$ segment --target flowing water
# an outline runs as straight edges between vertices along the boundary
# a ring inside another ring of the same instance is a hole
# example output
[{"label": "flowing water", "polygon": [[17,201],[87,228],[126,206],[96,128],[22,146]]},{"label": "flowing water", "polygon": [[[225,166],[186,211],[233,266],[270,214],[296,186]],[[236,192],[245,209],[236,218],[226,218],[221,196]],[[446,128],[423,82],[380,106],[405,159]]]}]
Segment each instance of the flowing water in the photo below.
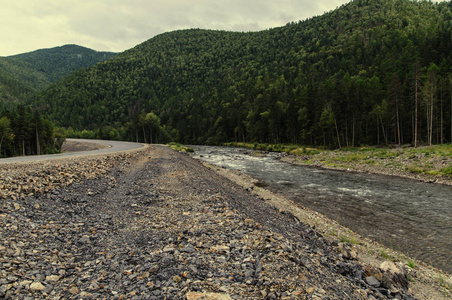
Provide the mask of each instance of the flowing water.
[{"label": "flowing water", "polygon": [[267,188],[331,218],[359,233],[372,239],[446,271],[452,274],[452,187],[443,185],[430,184],[392,176],[352,173],[288,164],[278,160],[279,154],[274,153],[261,157],[249,155],[249,150],[237,148],[201,146],[193,146],[195,152],[193,157],[215,165],[231,169],[240,170],[256,179]]}]

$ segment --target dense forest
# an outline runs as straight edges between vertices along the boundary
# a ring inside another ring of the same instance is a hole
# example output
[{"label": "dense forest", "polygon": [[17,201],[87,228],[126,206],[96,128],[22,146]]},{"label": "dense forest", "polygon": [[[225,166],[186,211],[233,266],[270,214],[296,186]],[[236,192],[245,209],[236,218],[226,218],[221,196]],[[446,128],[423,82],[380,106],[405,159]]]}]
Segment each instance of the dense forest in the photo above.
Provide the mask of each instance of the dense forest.
[{"label": "dense forest", "polygon": [[64,134],[55,129],[54,125],[49,121],[41,116],[39,112],[23,105],[17,105],[13,110],[3,109],[0,113],[0,158],[21,155],[34,155],[56,153],[61,150],[61,146],[65,139]]},{"label": "dense forest", "polygon": [[75,45],[67,45],[48,49],[42,49],[27,53],[4,57],[0,57],[0,103],[4,106],[12,103],[16,103],[20,100],[25,101],[35,93],[44,89],[78,69],[92,66],[99,62],[114,57],[117,53],[95,51],[87,48]]},{"label": "dense forest", "polygon": [[49,49],[43,49],[27,53],[6,57],[0,57],[0,157],[54,153],[60,151],[61,145],[64,140],[64,134],[56,129],[54,125],[48,119],[41,116],[38,109],[33,109],[23,104],[37,92],[42,90],[78,69],[85,68],[115,56],[115,53],[99,52],[76,45],[68,45]]},{"label": "dense forest", "polygon": [[401,0],[354,0],[324,15],[259,32],[242,33],[192,29],[170,32],[155,37],[109,60],[90,68],[77,71],[49,88],[31,102],[60,126],[67,127],[69,131],[90,133],[101,132],[103,137],[144,141],[153,141],[152,132],[157,132],[161,139],[171,137],[183,143],[214,144],[231,141],[242,141],[268,143],[293,143],[336,148],[361,145],[422,144],[452,142],[452,2],[440,2]]}]

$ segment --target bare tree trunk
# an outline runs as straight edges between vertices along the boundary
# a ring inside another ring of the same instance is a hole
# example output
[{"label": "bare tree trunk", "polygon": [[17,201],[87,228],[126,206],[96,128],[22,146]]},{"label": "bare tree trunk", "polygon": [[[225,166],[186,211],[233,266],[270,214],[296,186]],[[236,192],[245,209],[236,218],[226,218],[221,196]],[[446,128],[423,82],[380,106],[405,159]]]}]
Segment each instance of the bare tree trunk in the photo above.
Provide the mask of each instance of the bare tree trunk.
[{"label": "bare tree trunk", "polygon": [[398,145],[401,145],[401,139],[400,124],[399,115],[399,111],[398,102],[396,105],[396,117],[397,127],[397,131]]},{"label": "bare tree trunk", "polygon": [[440,143],[442,144],[444,143],[443,136],[443,97],[441,92],[440,105]]},{"label": "bare tree trunk", "polygon": [[40,155],[40,149],[39,136],[38,129],[36,126],[36,145],[37,155]]},{"label": "bare tree trunk", "polygon": [[433,143],[433,119],[434,113],[433,115],[434,107],[434,97],[432,94],[431,106],[430,115],[431,113],[430,119],[431,123],[430,128],[430,143],[428,144],[432,145]]},{"label": "bare tree trunk", "polygon": [[418,133],[418,83],[416,79],[416,82],[415,87],[416,85],[415,92],[415,119],[414,124],[415,122],[414,129],[414,145],[415,149],[417,147]]},{"label": "bare tree trunk", "polygon": [[381,114],[380,117],[380,119],[381,123],[383,136],[385,141],[385,145],[388,145],[388,141],[384,126]]},{"label": "bare tree trunk", "polygon": [[339,134],[337,122],[336,118],[334,118],[336,131],[338,143],[339,148],[341,148],[341,143]]},{"label": "bare tree trunk", "polygon": [[144,143],[147,143],[145,130],[145,126],[143,124],[142,129],[143,129]]},{"label": "bare tree trunk", "polygon": [[416,62],[414,66],[415,94],[415,103],[414,122],[414,147],[417,147],[418,135],[418,111],[419,83],[419,62],[417,59]]},{"label": "bare tree trunk", "polygon": [[345,135],[345,139],[346,147],[349,147],[349,141],[348,126],[348,122],[346,122]]},{"label": "bare tree trunk", "polygon": [[378,117],[377,119],[377,145],[380,145],[380,135],[379,124]]},{"label": "bare tree trunk", "polygon": [[3,134],[0,140],[0,158],[1,156],[1,149],[3,148],[1,148],[4,137],[4,136]]}]

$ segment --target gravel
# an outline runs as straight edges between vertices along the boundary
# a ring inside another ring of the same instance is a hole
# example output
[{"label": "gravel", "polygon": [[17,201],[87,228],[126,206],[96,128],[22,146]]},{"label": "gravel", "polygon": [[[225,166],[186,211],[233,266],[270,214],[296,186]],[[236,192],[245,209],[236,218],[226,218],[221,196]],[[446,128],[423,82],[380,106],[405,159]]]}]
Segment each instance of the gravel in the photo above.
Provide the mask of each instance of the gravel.
[{"label": "gravel", "polygon": [[327,299],[413,299],[409,294],[406,272],[399,266],[388,264],[381,268],[364,266],[358,262],[350,244],[330,241],[288,211],[277,208],[186,155],[162,146],[151,146],[143,149],[107,156],[68,160],[43,164],[5,166],[1,171],[0,197],[0,298],[11,299]]}]

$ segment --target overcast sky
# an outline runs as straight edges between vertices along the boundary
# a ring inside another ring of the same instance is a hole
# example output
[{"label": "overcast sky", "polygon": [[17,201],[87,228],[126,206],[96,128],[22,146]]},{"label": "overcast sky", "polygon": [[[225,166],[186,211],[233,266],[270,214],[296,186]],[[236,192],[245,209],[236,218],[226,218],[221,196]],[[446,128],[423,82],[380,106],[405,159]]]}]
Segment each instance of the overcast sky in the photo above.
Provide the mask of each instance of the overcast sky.
[{"label": "overcast sky", "polygon": [[76,44],[100,51],[122,52],[158,34],[178,29],[197,28],[239,31],[256,31],[285,25],[288,22],[301,20],[333,10],[350,0],[166,0],[162,1],[152,0],[9,0],[2,3],[0,9],[0,56],[6,56],[69,44]]}]

